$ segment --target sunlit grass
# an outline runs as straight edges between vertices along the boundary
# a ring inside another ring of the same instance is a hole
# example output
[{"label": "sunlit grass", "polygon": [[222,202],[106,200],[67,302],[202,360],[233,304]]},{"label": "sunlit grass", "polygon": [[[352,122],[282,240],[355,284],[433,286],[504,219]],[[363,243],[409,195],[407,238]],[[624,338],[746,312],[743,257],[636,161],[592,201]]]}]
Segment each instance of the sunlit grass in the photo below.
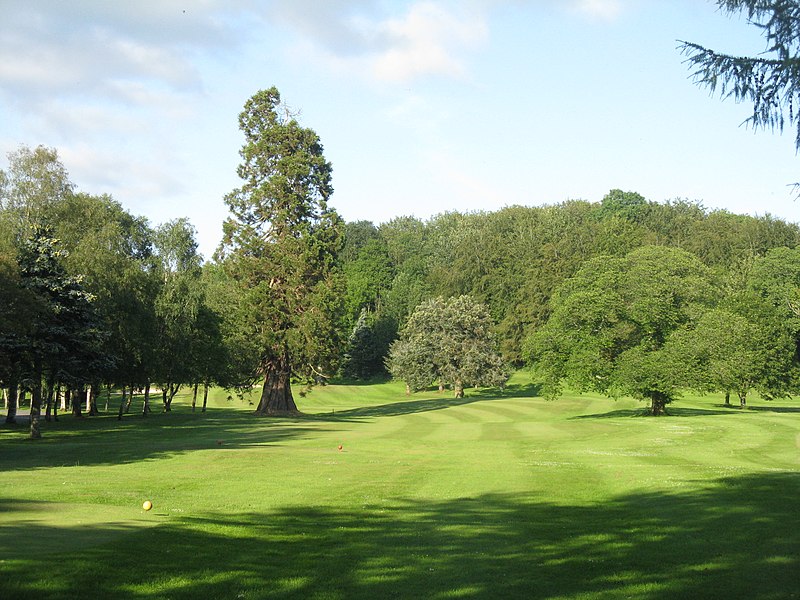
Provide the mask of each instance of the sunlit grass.
[{"label": "sunlit grass", "polygon": [[[748,410],[724,408],[719,397],[687,397],[670,408],[673,417],[645,418],[641,403],[572,394],[551,403],[537,397],[525,374],[517,374],[504,394],[474,391],[462,400],[433,391],[406,397],[402,384],[328,385],[296,399],[303,415],[289,420],[254,417],[249,403],[214,389],[207,413],[191,412],[186,392],[175,400],[173,413],[140,417],[140,405],[118,422],[112,397],[110,415],[45,424],[41,442],[27,441],[21,428],[0,428],[0,598],[422,598],[673,598],[799,598],[800,526],[796,504],[800,491],[800,403],[754,401]],[[144,499],[153,501],[153,511],[142,510]]]}]

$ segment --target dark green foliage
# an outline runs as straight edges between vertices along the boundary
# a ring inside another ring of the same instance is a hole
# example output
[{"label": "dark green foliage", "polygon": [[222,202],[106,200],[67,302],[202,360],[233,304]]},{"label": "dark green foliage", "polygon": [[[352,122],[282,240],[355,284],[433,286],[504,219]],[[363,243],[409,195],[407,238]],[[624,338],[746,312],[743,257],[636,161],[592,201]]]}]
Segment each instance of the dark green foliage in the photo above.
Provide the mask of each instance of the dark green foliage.
[{"label": "dark green foliage", "polygon": [[723,98],[733,97],[737,101],[752,102],[754,112],[748,120],[752,127],[783,130],[785,125],[796,125],[796,146],[800,150],[800,116],[798,112],[800,96],[800,6],[795,0],[718,0],[718,4],[723,11],[730,14],[743,13],[752,24],[761,29],[766,39],[765,53],[753,57],[732,55],[718,52],[691,42],[683,42],[681,47],[697,83],[707,87],[713,92],[719,91]]},{"label": "dark green foliage", "polygon": [[346,349],[342,361],[342,373],[345,377],[355,379],[367,379],[386,374],[385,361],[391,343],[394,339],[396,334],[396,324],[386,318],[363,309],[347,341]]},{"label": "dark green foliage", "polygon": [[311,380],[334,370],[340,349],[341,282],[337,270],[343,230],[341,219],[326,203],[332,193],[330,164],[325,159],[319,138],[313,130],[302,127],[285,113],[276,88],[257,93],[247,101],[239,119],[240,128],[245,137],[238,173],[244,184],[225,197],[231,215],[224,223],[224,239],[219,255],[239,292],[233,299],[237,306],[229,307],[237,325],[253,337],[258,347],[257,373],[266,378],[258,413],[296,412],[290,387],[293,375]]}]

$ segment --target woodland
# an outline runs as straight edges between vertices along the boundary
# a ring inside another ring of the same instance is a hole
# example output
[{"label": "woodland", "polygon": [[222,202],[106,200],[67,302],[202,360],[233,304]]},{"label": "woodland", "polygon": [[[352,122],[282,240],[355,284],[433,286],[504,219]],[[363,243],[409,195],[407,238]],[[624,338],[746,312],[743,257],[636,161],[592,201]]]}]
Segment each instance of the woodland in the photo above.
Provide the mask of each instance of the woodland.
[{"label": "woodland", "polygon": [[[41,412],[48,421],[61,409],[96,415],[99,399],[120,391],[119,418],[129,410],[134,393],[143,395],[144,416],[158,404],[166,413],[181,386],[193,388],[193,409],[212,385],[242,391],[262,385],[257,414],[297,414],[293,391],[334,379],[367,380],[391,375],[406,382],[408,393],[437,385],[463,395],[464,386],[501,386],[514,369],[529,368],[545,397],[556,398],[564,388],[643,399],[657,416],[685,390],[722,393],[745,406],[752,391],[767,399],[792,396],[800,387],[800,226],[768,215],[739,215],[684,199],[657,201],[617,188],[596,201],[578,199],[542,206],[509,206],[493,212],[446,212],[425,220],[403,215],[384,223],[345,222],[328,203],[332,192],[332,170],[316,132],[297,123],[274,87],[252,95],[238,119],[244,140],[238,174],[243,183],[223,199],[231,213],[222,226],[222,240],[213,257],[200,257],[193,227],[185,217],[155,226],[109,197],[77,191],[54,148],[19,146],[0,175],[0,380],[9,422],[14,422],[20,399],[30,396],[31,438],[39,438]],[[775,129],[800,122],[793,105],[799,93],[795,59],[800,11],[795,2],[719,1],[722,11],[741,12],[763,31],[772,57],[730,57],[686,41],[681,48],[698,84],[753,105],[752,127]]]}]

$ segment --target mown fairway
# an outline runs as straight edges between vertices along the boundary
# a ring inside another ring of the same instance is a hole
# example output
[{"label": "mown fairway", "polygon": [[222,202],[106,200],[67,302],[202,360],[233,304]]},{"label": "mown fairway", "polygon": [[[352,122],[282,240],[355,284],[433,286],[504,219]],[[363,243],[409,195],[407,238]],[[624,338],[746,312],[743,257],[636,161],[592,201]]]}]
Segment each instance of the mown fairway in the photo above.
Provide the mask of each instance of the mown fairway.
[{"label": "mown fairway", "polygon": [[[28,442],[19,429],[0,426],[0,598],[457,598],[800,598],[800,402],[754,402],[750,410],[724,409],[717,397],[683,399],[670,409],[673,416],[656,419],[642,416],[641,404],[592,396],[567,397],[553,403],[536,398],[524,375],[517,375],[505,395],[473,394],[460,401],[433,393],[404,397],[401,385],[328,386],[297,400],[306,418],[276,420],[252,417],[247,405],[219,397],[206,415],[189,413],[184,399],[169,416],[75,419],[44,427],[44,440]],[[149,513],[140,507],[147,498],[155,504]]]}]

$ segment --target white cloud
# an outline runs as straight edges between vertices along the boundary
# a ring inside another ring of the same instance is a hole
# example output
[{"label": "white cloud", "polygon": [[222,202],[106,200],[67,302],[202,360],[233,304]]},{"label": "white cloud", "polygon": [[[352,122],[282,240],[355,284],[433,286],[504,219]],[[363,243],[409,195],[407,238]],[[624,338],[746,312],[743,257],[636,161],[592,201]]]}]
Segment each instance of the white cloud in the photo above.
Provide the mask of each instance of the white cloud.
[{"label": "white cloud", "polygon": [[612,21],[621,15],[623,8],[623,0],[573,0],[573,10],[578,13],[593,19]]},{"label": "white cloud", "polygon": [[[402,84],[423,76],[465,77],[467,70],[463,55],[481,44],[489,36],[484,14],[446,7],[443,3],[422,1],[411,4],[401,16],[375,17],[373,9],[356,14],[347,11],[329,24],[328,35],[320,37],[304,36],[297,45],[297,51],[305,60],[324,65],[335,72],[360,75],[379,81]],[[292,23],[301,31],[316,29],[318,17],[309,15],[309,20],[299,20],[297,14],[293,13]]]}]

